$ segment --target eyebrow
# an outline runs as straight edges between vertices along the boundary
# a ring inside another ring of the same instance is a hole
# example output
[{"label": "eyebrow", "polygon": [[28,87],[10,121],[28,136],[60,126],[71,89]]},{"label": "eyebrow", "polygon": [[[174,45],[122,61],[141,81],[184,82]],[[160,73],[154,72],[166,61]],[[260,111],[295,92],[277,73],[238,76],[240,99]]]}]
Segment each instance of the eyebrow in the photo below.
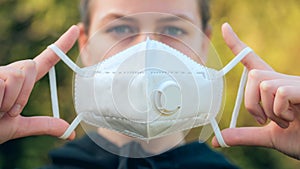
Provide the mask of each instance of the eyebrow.
[{"label": "eyebrow", "polygon": [[100,18],[101,22],[101,25],[106,25],[108,23],[112,22],[112,21],[120,19],[121,20],[135,23],[138,22],[137,20],[131,17],[126,17],[125,15],[117,13],[113,13],[109,14],[105,16],[102,18]]},{"label": "eyebrow", "polygon": [[[97,23],[101,26],[105,26],[105,25],[110,23],[116,20],[120,19],[120,20],[129,22],[133,23],[137,23],[139,22],[138,19],[126,15],[121,13],[111,13],[107,15],[102,17],[103,18],[99,18],[99,21],[101,21]],[[167,14],[170,16],[166,16],[158,19],[156,22],[159,23],[171,22],[186,21],[193,23],[194,22],[193,18],[189,17],[188,15],[182,14]]]},{"label": "eyebrow", "polygon": [[165,22],[172,22],[181,21],[185,21],[194,22],[192,21],[194,20],[189,17],[185,15],[174,15],[176,16],[171,16],[162,18],[157,21],[158,23]]}]

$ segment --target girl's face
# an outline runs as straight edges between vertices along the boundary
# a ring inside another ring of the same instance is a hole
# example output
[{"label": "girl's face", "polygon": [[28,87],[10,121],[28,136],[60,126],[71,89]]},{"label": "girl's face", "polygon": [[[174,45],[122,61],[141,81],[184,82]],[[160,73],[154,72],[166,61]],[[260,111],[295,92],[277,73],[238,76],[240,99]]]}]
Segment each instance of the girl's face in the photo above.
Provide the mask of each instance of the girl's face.
[{"label": "girl's face", "polygon": [[83,30],[85,29],[82,25],[81,37],[80,35],[79,43],[82,53],[82,60],[85,66],[93,65],[119,52],[145,40],[147,37],[164,43],[180,51],[189,56],[196,61],[200,63],[204,63],[206,59],[202,57],[206,54],[208,40],[200,30],[202,30],[201,18],[197,0],[189,0],[189,3],[185,0],[128,0],[92,0],[90,7],[90,24],[88,32]]}]

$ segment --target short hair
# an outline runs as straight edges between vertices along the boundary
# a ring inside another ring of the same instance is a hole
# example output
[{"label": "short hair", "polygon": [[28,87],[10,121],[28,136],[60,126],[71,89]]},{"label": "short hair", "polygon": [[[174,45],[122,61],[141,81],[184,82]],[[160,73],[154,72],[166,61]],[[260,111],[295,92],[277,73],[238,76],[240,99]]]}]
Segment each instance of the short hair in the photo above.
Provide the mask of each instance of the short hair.
[{"label": "short hair", "polygon": [[[202,29],[204,30],[208,27],[211,16],[210,11],[210,0],[196,0],[198,1],[200,16],[201,14]],[[87,34],[89,29],[90,23],[90,12],[91,12],[90,8],[91,4],[91,0],[81,0],[80,7],[81,21],[84,25],[86,29],[85,30]]]}]

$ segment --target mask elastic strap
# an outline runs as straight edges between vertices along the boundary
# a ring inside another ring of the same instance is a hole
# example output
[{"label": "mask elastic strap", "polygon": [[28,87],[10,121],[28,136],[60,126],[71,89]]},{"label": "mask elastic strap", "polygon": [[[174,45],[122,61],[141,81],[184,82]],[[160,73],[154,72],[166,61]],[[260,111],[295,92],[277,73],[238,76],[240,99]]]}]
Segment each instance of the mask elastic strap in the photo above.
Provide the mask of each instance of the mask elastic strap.
[{"label": "mask elastic strap", "polygon": [[51,45],[47,47],[50,48],[64,63],[71,69],[76,73],[80,75],[83,75],[83,73],[80,67],[77,66],[63,51],[54,44]]},{"label": "mask elastic strap", "polygon": [[50,69],[49,73],[49,77],[50,89],[51,99],[52,107],[53,117],[58,118],[60,118],[59,108],[57,92],[56,77],[55,68],[54,66]]},{"label": "mask elastic strap", "polygon": [[218,142],[221,147],[229,147],[225,142],[222,135],[219,127],[217,122],[215,118],[214,118],[210,120],[210,122],[212,126],[213,130],[215,134],[215,136]]},{"label": "mask elastic strap", "polygon": [[[238,116],[242,101],[243,97],[244,89],[246,84],[248,72],[247,68],[244,68],[239,87],[236,100],[234,109],[232,115],[230,126],[230,128],[235,128]],[[253,50],[251,48],[247,47],[241,51],[234,59],[221,70],[218,72],[217,77],[221,77],[224,76],[244,58],[251,52],[253,52]],[[222,135],[219,127],[216,121],[216,119],[212,119],[211,122],[216,138],[218,142],[221,147],[229,147],[225,142]]]},{"label": "mask elastic strap", "polygon": [[[57,91],[55,67],[54,66],[50,69],[49,74],[50,87],[51,99],[52,105],[53,117],[58,118],[60,118]],[[75,72],[82,75],[83,73],[80,67],[77,66],[64,52],[59,49],[56,45],[53,44],[49,46],[49,47],[55,54],[61,58],[61,60]],[[83,115],[79,114],[61,137],[58,138],[65,139],[69,138],[69,137],[82,120],[82,116]]]},{"label": "mask elastic strap", "polygon": [[241,51],[237,56],[222,69],[219,71],[217,77],[222,77],[224,76],[231,70],[243,59],[251,52],[254,51],[249,47],[247,47]]},{"label": "mask elastic strap", "polygon": [[68,138],[69,138],[72,133],[80,123],[82,120],[82,114],[78,114],[76,118],[75,118],[71,124],[67,129],[62,136],[58,137],[61,139],[65,139],[64,140]]},{"label": "mask elastic strap", "polygon": [[237,120],[239,113],[242,102],[243,99],[245,86],[247,81],[248,71],[246,67],[245,67],[243,71],[243,72],[240,82],[238,91],[237,96],[235,103],[235,104],[232,115],[230,126],[230,128],[235,128],[236,126]]}]

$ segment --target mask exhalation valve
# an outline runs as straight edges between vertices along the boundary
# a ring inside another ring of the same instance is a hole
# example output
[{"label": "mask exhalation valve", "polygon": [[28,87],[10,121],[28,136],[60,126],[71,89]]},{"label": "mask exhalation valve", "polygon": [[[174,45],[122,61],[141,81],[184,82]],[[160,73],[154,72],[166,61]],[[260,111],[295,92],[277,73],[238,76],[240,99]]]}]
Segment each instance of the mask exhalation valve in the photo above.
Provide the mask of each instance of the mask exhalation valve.
[{"label": "mask exhalation valve", "polygon": [[157,110],[163,115],[171,115],[177,112],[181,107],[181,94],[179,86],[173,81],[165,81],[167,82],[163,82],[158,88],[158,89],[153,92],[154,96],[154,105]]}]

